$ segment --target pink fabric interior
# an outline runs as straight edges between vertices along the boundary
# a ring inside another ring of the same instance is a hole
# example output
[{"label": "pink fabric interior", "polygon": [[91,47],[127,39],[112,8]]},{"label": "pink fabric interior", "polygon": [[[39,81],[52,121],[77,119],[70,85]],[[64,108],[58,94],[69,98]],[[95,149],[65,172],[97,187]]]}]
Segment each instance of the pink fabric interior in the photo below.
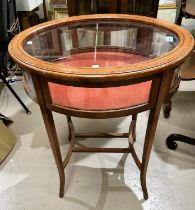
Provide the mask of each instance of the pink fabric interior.
[{"label": "pink fabric interior", "polygon": [[92,67],[92,65],[99,65],[99,67],[114,67],[119,66],[117,67],[125,66],[131,64],[142,62],[150,59],[149,58],[140,55],[136,55],[128,53],[120,52],[108,52],[101,51],[99,52],[88,52],[70,55],[70,56],[64,59],[58,60],[54,63],[65,66],[84,67]]},{"label": "pink fabric interior", "polygon": [[[102,88],[91,88],[75,87],[57,84],[53,83],[49,83],[49,87],[53,104],[65,107],[87,110],[104,110],[124,108],[134,106],[140,104],[148,102],[151,85],[151,81],[146,81],[148,82],[144,82],[132,85],[116,87]],[[126,65],[132,63],[136,63],[141,62],[147,60],[147,58],[142,56],[118,52],[99,52],[96,56],[96,64],[100,65],[101,67],[106,66],[119,66]],[[85,67],[90,66],[94,64],[93,58],[94,54],[92,51],[88,53],[84,53],[72,55],[70,58],[61,60],[54,62],[61,65],[70,66],[76,66]]]}]

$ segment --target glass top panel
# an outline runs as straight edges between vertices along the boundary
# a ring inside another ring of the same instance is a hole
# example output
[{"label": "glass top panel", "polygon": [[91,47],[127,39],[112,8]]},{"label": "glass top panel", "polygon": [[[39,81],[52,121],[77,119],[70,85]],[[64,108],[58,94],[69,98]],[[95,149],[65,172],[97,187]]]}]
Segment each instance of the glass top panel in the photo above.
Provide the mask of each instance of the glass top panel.
[{"label": "glass top panel", "polygon": [[103,20],[90,21],[77,22],[45,29],[45,31],[40,31],[33,33],[31,37],[27,39],[23,46],[25,51],[32,56],[45,61],[54,62],[58,65],[70,67],[91,68],[125,66],[146,61],[158,57],[167,53],[176,47],[179,41],[177,35],[170,31],[154,26],[131,21]]}]

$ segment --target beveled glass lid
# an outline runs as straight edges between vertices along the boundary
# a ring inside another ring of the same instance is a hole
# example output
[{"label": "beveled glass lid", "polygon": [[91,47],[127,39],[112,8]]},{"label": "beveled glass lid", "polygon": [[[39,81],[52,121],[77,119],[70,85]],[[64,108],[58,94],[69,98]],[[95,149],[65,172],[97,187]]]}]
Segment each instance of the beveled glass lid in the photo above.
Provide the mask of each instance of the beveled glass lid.
[{"label": "beveled glass lid", "polygon": [[81,22],[75,22],[68,24],[53,27],[50,29],[33,33],[24,43],[23,48],[28,54],[41,60],[50,62],[54,62],[58,65],[69,67],[90,68],[98,68],[102,67],[106,68],[115,67],[121,67],[146,61],[166,54],[175,48],[178,44],[178,36],[169,30],[163,29],[158,26],[144,24],[139,22],[134,22],[130,20],[119,21],[114,19],[113,20],[105,19],[101,20],[88,20]]},{"label": "beveled glass lid", "polygon": [[84,77],[93,79],[101,77],[101,81],[110,77],[115,77],[115,75],[122,77],[138,77],[140,73],[153,74],[155,70],[158,72],[166,70],[169,67],[175,67],[182,63],[184,58],[190,53],[193,47],[194,43],[193,37],[184,29],[176,25],[160,20],[148,17],[128,15],[105,14],[103,15],[92,15],[72,17],[59,20],[50,21],[36,26],[26,30],[13,39],[9,47],[9,51],[12,57],[31,71],[38,71],[39,73],[58,74],[71,80]]}]

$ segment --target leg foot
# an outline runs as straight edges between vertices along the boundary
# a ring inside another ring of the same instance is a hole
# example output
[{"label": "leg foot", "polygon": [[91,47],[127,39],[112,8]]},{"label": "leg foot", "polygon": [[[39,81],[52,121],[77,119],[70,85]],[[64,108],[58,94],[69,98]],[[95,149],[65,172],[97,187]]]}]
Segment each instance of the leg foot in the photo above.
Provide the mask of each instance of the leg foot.
[{"label": "leg foot", "polygon": [[143,193],[143,196],[146,201],[148,198],[148,193],[146,183],[146,175],[145,177],[142,173],[140,176],[140,180]]},{"label": "leg foot", "polygon": [[66,119],[67,117],[68,130],[68,140],[71,141],[71,128],[69,123],[71,120],[71,116],[68,116],[67,114]]},{"label": "leg foot", "polygon": [[133,141],[135,142],[136,140],[136,130],[137,118],[137,114],[136,114],[132,116],[132,120],[134,121],[134,126],[132,132]]},{"label": "leg foot", "polygon": [[65,179],[61,180],[60,179],[60,184],[59,197],[62,198],[64,197],[64,193],[65,183]]},{"label": "leg foot", "polygon": [[165,99],[163,106],[164,117],[167,118],[169,118],[171,110],[172,110],[172,104],[170,96],[169,97]]}]

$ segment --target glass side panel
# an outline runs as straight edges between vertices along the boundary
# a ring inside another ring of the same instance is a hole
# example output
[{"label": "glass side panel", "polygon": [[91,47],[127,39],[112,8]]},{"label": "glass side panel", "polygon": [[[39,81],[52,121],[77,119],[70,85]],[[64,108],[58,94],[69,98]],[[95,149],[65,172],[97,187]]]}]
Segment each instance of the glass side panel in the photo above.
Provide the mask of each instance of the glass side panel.
[{"label": "glass side panel", "polygon": [[[98,111],[109,110],[113,110],[132,107],[139,105],[143,105],[148,103],[152,81],[147,81],[139,83],[125,86],[115,87],[88,88],[82,87],[76,87],[59,84],[50,82],[48,83],[51,96],[52,103],[55,105],[70,108],[84,110],[94,110]],[[24,87],[27,93],[33,100],[37,102],[37,98],[31,76],[28,72],[24,72]]]},{"label": "glass side panel", "polygon": [[49,87],[52,100],[52,103],[59,106],[83,110],[94,110],[99,111],[108,110],[112,110],[131,107],[147,103],[149,99],[150,90],[152,81],[149,81],[131,85],[117,87],[99,88],[90,88],[76,87],[57,84],[49,82]]}]

